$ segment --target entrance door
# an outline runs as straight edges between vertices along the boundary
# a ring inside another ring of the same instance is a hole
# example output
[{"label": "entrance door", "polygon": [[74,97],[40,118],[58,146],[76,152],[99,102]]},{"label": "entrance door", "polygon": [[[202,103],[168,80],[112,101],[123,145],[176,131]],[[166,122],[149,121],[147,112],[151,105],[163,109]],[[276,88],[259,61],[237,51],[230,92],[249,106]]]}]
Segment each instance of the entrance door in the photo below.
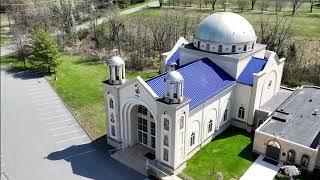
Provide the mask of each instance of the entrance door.
[{"label": "entrance door", "polygon": [[279,159],[280,153],[280,149],[277,147],[275,147],[271,145],[267,145],[266,156],[266,157],[271,159],[274,160],[278,161]]}]

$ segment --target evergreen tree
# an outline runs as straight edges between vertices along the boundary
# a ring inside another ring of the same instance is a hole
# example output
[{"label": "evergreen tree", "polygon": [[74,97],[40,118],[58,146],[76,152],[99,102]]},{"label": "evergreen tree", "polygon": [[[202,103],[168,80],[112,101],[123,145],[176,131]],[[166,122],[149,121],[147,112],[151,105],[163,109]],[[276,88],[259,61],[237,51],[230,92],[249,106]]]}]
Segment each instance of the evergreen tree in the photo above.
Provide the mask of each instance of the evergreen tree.
[{"label": "evergreen tree", "polygon": [[50,73],[52,69],[55,73],[55,68],[60,64],[59,57],[59,52],[58,47],[56,42],[51,35],[42,28],[36,27],[33,31],[31,35],[31,44],[32,54],[30,59],[30,63],[32,64],[34,68],[39,69],[43,71],[48,71],[46,72]]}]

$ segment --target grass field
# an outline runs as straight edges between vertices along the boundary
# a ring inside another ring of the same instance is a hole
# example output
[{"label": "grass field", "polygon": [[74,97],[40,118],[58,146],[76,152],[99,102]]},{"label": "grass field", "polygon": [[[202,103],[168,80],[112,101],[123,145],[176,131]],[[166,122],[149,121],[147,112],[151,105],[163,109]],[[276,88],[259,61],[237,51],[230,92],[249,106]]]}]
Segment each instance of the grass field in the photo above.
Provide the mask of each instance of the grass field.
[{"label": "grass field", "polygon": [[[320,9],[314,9],[314,13],[310,14],[311,13],[298,13],[293,17],[292,28],[292,35],[296,38],[313,38],[320,39]],[[143,16],[144,17],[159,17],[163,12],[168,11],[168,13],[174,13],[186,16],[193,17],[201,19],[200,20],[213,13],[211,9],[203,9],[201,10],[197,8],[189,8],[177,7],[173,10],[172,7],[147,9],[130,14],[129,17]],[[262,13],[256,10],[252,11],[248,10],[242,13],[235,10],[238,13],[243,16],[253,25],[256,30],[259,24],[260,18],[266,18],[266,14],[274,14],[274,12],[266,12]],[[278,14],[281,16],[288,16],[288,18],[292,18],[288,14],[288,12],[283,12]],[[271,16],[271,21],[275,21],[275,16]],[[218,9],[217,11],[222,11],[222,9]]]},{"label": "grass field", "polygon": [[213,174],[217,172],[222,172],[224,179],[228,180],[232,178],[239,179],[241,176],[253,162],[257,158],[252,152],[252,146],[251,135],[245,131],[232,127],[230,127],[224,132],[218,136],[199,151],[187,162],[187,166],[183,173],[197,180],[202,180],[215,179]]},{"label": "grass field", "polygon": [[[106,133],[105,124],[105,112],[104,107],[103,86],[102,82],[108,78],[108,69],[106,65],[102,63],[93,63],[79,57],[71,56],[62,56],[62,64],[57,69],[57,76],[58,80],[54,81],[52,76],[47,77],[50,83],[63,100],[73,112],[77,118],[89,133],[92,138],[100,137]],[[157,74],[156,71],[150,70],[140,72],[126,72],[126,79],[132,79],[139,75],[143,78],[146,79]],[[12,62],[11,66],[21,69],[23,69],[23,64],[16,61],[15,57],[1,57],[1,64],[9,65]]]}]

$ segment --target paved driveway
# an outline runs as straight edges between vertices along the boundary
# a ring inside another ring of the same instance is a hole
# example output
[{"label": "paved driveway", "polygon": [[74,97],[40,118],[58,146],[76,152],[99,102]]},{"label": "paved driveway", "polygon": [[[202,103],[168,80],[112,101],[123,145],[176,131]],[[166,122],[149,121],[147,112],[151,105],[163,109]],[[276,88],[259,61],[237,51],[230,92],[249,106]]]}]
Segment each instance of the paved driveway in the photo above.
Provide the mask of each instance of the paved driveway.
[{"label": "paved driveway", "polygon": [[240,179],[241,180],[273,180],[275,175],[276,175],[283,163],[281,162],[279,162],[277,166],[274,165],[267,162],[263,161],[264,156],[260,155],[255,161],[244,174]]},{"label": "paved driveway", "polygon": [[97,148],[91,141],[87,135],[48,84],[45,79],[29,72],[17,73],[1,70],[1,179],[20,180],[32,179],[33,180],[54,180],[95,179],[107,179],[111,180],[124,179],[144,179],[144,176],[122,165],[109,157],[107,151],[108,148]]}]

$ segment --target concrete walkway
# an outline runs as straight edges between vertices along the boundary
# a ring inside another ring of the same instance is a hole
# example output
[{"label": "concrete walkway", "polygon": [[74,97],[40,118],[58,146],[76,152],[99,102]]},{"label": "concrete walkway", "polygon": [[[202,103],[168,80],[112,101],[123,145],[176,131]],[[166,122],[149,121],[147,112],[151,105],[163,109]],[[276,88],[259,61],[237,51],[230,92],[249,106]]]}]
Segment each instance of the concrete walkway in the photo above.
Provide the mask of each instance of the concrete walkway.
[{"label": "concrete walkway", "polygon": [[263,161],[264,156],[260,155],[256,160],[249,168],[240,179],[241,180],[273,180],[274,176],[276,175],[283,163],[281,162],[279,162],[277,166],[274,165],[267,162]]}]

